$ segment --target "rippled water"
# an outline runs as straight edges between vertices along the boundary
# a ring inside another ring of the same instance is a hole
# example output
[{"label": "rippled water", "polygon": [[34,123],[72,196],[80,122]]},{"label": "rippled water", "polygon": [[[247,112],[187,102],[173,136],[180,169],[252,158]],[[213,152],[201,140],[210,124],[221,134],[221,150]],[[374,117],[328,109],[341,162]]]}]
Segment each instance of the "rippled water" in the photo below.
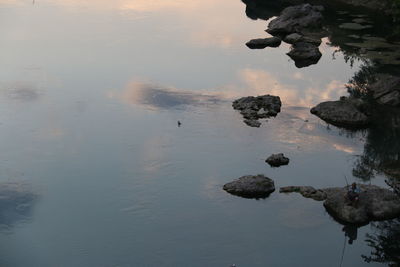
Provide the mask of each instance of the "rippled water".
[{"label": "rippled water", "polygon": [[[309,113],[309,108],[322,101],[337,99],[346,93],[345,85],[362,64],[358,60],[351,66],[326,37],[320,49],[323,54],[319,64],[300,69],[285,55],[290,46],[283,44],[279,49],[251,50],[244,45],[250,39],[265,36],[266,21],[247,19],[243,2],[228,0],[127,0],[45,1],[0,0],[0,150],[0,188],[18,192],[0,211],[0,266],[231,266],[339,266],[344,248],[343,266],[360,266],[366,264],[361,255],[369,255],[372,250],[365,241],[366,234],[375,231],[370,224],[359,229],[357,241],[344,247],[345,237],[341,226],[326,213],[321,203],[300,196],[275,193],[265,200],[252,200],[231,196],[222,190],[222,185],[243,175],[263,173],[275,180],[276,187],[291,185],[309,185],[320,187],[345,185],[344,174],[353,182],[352,171],[364,150],[368,136],[366,132],[352,133],[329,126]],[[247,127],[238,113],[231,108],[231,101],[237,97],[260,94],[280,95],[283,103],[283,112],[258,128]],[[268,155],[282,151],[292,159],[288,166],[272,170],[264,161]],[[383,178],[378,175],[371,183],[384,186]]]}]

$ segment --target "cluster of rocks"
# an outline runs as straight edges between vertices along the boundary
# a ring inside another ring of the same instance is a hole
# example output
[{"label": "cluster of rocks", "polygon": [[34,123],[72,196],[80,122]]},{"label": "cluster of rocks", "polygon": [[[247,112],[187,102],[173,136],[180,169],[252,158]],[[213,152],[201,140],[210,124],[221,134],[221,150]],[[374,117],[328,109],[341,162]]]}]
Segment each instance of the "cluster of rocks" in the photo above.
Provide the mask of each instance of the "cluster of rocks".
[{"label": "cluster of rocks", "polygon": [[261,123],[258,120],[260,119],[274,117],[280,112],[282,103],[279,97],[280,96],[265,95],[261,96],[253,97],[254,96],[245,97],[235,100],[232,105],[234,109],[239,110],[241,114],[242,114],[244,118],[244,122],[248,125],[252,127],[260,127]]},{"label": "cluster of rocks", "polygon": [[[324,201],[323,204],[329,214],[340,223],[349,224],[356,224],[360,225],[365,224],[371,221],[385,220],[395,218],[400,216],[400,197],[395,193],[389,190],[373,185],[359,185],[361,192],[357,203],[352,203],[348,202],[346,195],[348,191],[348,187],[336,187],[320,189],[316,189],[310,186],[289,186],[280,188],[280,193],[290,193],[295,192],[300,193],[303,197],[310,198],[317,201]],[[251,175],[243,176],[235,180],[224,185],[223,189],[231,194],[247,198],[265,198],[275,191],[275,186],[273,180],[261,174],[253,176]]]},{"label": "cluster of rocks", "polygon": [[252,49],[262,49],[266,47],[277,47],[281,44],[281,40],[292,45],[291,50],[287,55],[295,61],[295,65],[299,68],[305,67],[317,63],[322,55],[318,48],[321,43],[322,29],[322,21],[323,19],[322,12],[324,8],[321,6],[313,6],[309,4],[303,4],[285,8],[281,13],[280,16],[270,22],[266,31],[274,37],[259,39],[254,39],[245,44]]},{"label": "cluster of rocks", "polygon": [[355,204],[348,203],[345,196],[346,196],[348,188],[346,187],[336,187],[332,188],[318,189],[308,186],[298,186],[284,187],[279,190],[283,193],[298,192],[303,196],[309,198],[319,201],[324,201],[323,205],[330,215],[338,221],[342,223],[359,224],[365,224],[372,221],[392,219],[400,216],[400,198],[392,191],[372,185],[359,185],[361,192],[359,197],[359,201]]},{"label": "cluster of rocks", "polygon": [[299,68],[305,67],[317,63],[322,55],[318,48],[321,42],[320,37],[322,33],[322,25],[323,17],[321,12],[325,9],[321,6],[313,6],[309,4],[301,4],[303,5],[292,6],[284,9],[279,17],[271,21],[268,26],[267,32],[274,36],[278,36],[288,43],[292,45],[291,50],[287,55],[295,61],[295,65]]},{"label": "cluster of rocks", "polygon": [[[368,103],[361,99],[349,97],[341,97],[341,99],[336,101],[329,101],[321,103],[311,109],[310,112],[325,121],[336,126],[353,129],[364,128],[370,125],[375,114],[372,113],[373,109],[368,108]],[[375,82],[366,86],[366,90],[374,102],[379,105],[393,107],[400,107],[400,77],[398,77],[386,74],[378,74],[375,78]]]}]

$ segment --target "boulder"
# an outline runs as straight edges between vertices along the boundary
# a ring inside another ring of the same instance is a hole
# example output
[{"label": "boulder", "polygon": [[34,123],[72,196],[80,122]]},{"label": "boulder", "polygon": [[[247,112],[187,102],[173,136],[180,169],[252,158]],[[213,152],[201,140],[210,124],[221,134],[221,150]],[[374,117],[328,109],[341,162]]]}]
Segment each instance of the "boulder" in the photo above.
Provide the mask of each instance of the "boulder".
[{"label": "boulder", "polygon": [[294,60],[295,62],[296,67],[300,68],[309,66],[318,63],[318,62],[322,55],[318,48],[318,46],[314,44],[306,42],[297,42],[292,45],[291,51],[287,54],[290,58]]},{"label": "boulder", "polygon": [[324,200],[323,204],[328,213],[335,219],[341,223],[346,224],[356,224],[360,225],[369,223],[371,221],[375,221],[392,219],[400,216],[400,197],[390,190],[373,185],[358,185],[361,191],[359,197],[359,201],[356,203],[349,203],[345,196],[346,196],[348,189],[347,187],[337,187],[333,188],[317,189],[307,186],[296,186],[282,187],[279,191],[283,193],[298,192],[305,197],[314,199],[320,201]]},{"label": "boulder", "polygon": [[344,197],[347,192],[347,187],[339,188],[333,188],[323,189],[327,194],[327,198],[324,203],[324,206],[331,216],[340,222],[355,224],[365,224],[370,221],[374,221],[392,219],[400,215],[400,199],[396,194],[389,190],[372,185],[359,185],[361,191],[357,205],[349,205]]},{"label": "boulder", "polygon": [[370,118],[364,113],[360,110],[361,102],[359,104],[358,100],[352,99],[344,98],[337,101],[329,101],[321,103],[311,109],[310,112],[325,121],[336,126],[341,127],[353,129],[364,128],[368,126],[370,122]]},{"label": "boulder", "polygon": [[243,176],[231,182],[224,185],[223,189],[231,194],[247,198],[265,198],[269,196],[275,190],[274,181],[271,179],[261,174],[253,176],[251,175]]},{"label": "boulder", "polygon": [[252,127],[260,127],[258,120],[264,118],[274,117],[280,112],[281,106],[281,101],[279,97],[280,96],[264,95],[263,96],[253,97],[254,96],[245,97],[235,100],[232,105],[234,109],[239,110],[245,120],[246,124]]},{"label": "boulder", "polygon": [[271,21],[268,26],[267,32],[273,35],[285,35],[297,32],[298,33],[304,30],[317,29],[321,29],[323,16],[322,17],[321,11],[323,11],[323,6],[313,6],[309,4],[300,4],[302,5],[291,6],[284,9],[281,13],[279,17]]},{"label": "boulder", "polygon": [[252,49],[263,49],[267,47],[278,47],[281,43],[281,39],[277,37],[269,37],[271,38],[253,39],[246,43],[246,47],[247,46]]},{"label": "boulder", "polygon": [[269,157],[266,160],[266,161],[270,166],[274,167],[278,167],[284,165],[288,165],[289,163],[289,158],[285,157],[283,153],[278,153],[280,154],[273,154]]}]

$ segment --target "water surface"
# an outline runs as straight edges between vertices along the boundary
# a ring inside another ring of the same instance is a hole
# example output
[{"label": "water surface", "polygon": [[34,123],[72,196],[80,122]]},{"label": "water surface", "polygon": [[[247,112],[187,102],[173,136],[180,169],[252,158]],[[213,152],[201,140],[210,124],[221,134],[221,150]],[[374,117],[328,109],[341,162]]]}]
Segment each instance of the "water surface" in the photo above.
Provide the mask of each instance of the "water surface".
[{"label": "water surface", "polygon": [[[322,101],[337,99],[346,93],[345,85],[363,63],[359,60],[350,65],[342,53],[325,38],[320,48],[323,55],[318,64],[298,70],[285,54],[290,48],[284,44],[278,49],[250,50],[244,45],[249,39],[265,36],[266,21],[252,20],[245,15],[245,4],[239,1],[179,0],[150,1],[134,0],[104,1],[46,0],[42,1],[0,0],[1,57],[0,86],[0,187],[8,188],[10,183],[21,184],[19,193],[31,196],[11,201],[11,208],[21,212],[0,214],[0,266],[231,266],[339,266],[344,248],[343,266],[365,266],[362,255],[369,255],[373,249],[365,242],[367,233],[375,233],[372,224],[358,229],[358,239],[348,245],[342,227],[326,213],[320,203],[295,194],[287,195],[276,192],[264,200],[252,200],[231,196],[222,190],[222,185],[243,175],[263,173],[275,180],[276,187],[290,185],[345,186],[344,174],[353,182],[353,170],[364,151],[368,132],[351,133],[328,125],[309,113],[309,108]],[[279,95],[283,103],[282,113],[257,128],[246,127],[238,113],[231,108],[231,101],[237,97],[261,94]],[[264,161],[268,155],[282,151],[292,160],[288,166],[272,170]],[[371,183],[384,186],[383,177],[378,173]]]}]

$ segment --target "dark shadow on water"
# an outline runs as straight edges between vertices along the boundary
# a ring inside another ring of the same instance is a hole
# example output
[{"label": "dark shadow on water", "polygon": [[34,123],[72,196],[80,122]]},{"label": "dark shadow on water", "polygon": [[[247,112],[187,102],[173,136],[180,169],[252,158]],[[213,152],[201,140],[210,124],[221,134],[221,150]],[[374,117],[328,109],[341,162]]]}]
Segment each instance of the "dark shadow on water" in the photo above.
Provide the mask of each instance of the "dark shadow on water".
[{"label": "dark shadow on water", "polygon": [[20,222],[26,221],[30,219],[32,212],[33,206],[37,199],[37,195],[30,190],[30,189],[26,184],[7,182],[9,183],[0,183],[0,227],[7,229]]},{"label": "dark shadow on water", "polygon": [[217,104],[223,100],[221,96],[202,93],[198,93],[172,88],[152,84],[136,82],[129,85],[123,94],[124,101],[133,104],[138,104],[150,107],[156,109],[184,109],[188,106],[197,106],[202,105]]},{"label": "dark shadow on water", "polygon": [[16,84],[6,85],[2,85],[0,89],[3,95],[9,99],[21,101],[26,102],[30,102],[35,101],[41,97],[42,93],[36,87],[30,84],[14,83]]},{"label": "dark shadow on water", "polygon": [[369,263],[374,262],[387,264],[389,266],[400,266],[400,219],[388,220],[390,221],[375,222],[371,223],[371,227],[374,232],[366,234],[366,239],[365,241],[372,250],[369,255],[362,255],[363,260]]}]

